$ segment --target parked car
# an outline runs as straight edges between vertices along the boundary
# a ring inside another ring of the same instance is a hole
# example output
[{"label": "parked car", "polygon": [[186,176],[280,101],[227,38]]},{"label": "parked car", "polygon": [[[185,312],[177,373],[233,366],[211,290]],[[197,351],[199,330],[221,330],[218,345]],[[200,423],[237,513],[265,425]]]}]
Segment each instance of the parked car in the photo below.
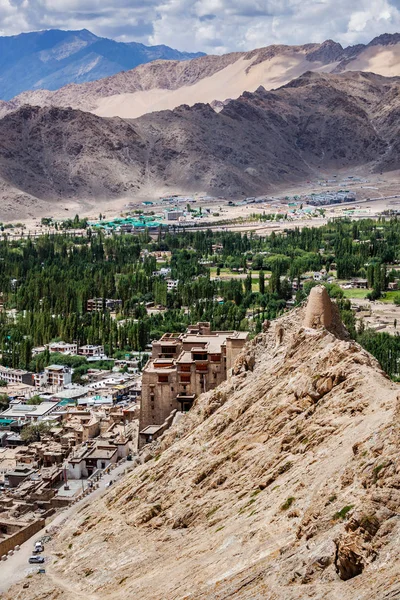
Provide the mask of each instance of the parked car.
[{"label": "parked car", "polygon": [[41,564],[45,562],[45,561],[44,557],[40,556],[31,556],[28,562],[31,564],[35,564],[39,563]]},{"label": "parked car", "polygon": [[43,542],[36,542],[34,546],[34,548],[33,553],[36,554],[40,553],[44,551],[44,547],[42,543]]}]

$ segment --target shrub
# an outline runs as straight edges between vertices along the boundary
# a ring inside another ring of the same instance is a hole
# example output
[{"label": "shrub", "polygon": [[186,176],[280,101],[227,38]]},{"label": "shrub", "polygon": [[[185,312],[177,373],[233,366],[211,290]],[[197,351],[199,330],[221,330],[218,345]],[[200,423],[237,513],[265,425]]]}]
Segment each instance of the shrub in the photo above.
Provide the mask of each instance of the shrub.
[{"label": "shrub", "polygon": [[294,503],[295,499],[294,497],[288,497],[286,501],[281,505],[281,509],[282,511],[287,510],[290,508],[293,503]]},{"label": "shrub", "polygon": [[346,506],[345,506],[339,511],[334,514],[333,518],[334,520],[338,520],[340,519],[344,520],[349,512],[351,511],[354,506],[355,505],[348,505]]}]

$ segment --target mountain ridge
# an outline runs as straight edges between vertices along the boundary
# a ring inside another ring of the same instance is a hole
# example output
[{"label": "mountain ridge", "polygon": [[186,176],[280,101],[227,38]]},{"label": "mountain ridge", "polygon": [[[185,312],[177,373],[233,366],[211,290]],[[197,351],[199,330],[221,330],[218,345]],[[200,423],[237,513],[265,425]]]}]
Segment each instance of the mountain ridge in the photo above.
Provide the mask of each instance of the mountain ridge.
[{"label": "mountain ridge", "polygon": [[180,52],[163,45],[150,47],[135,42],[125,43],[98,37],[86,29],[66,31],[54,29],[20,34],[16,36],[0,37],[0,67],[1,99],[8,100],[22,92],[40,87],[54,90],[73,82],[80,83],[95,80],[161,58],[179,60],[187,60],[203,54]]},{"label": "mountain ridge", "polygon": [[175,108],[181,104],[210,103],[238,97],[246,91],[254,92],[261,84],[267,89],[277,89],[310,69],[319,72],[370,71],[387,76],[400,76],[400,34],[384,34],[375,38],[368,44],[344,47],[330,39],[320,44],[305,44],[301,46],[274,45],[245,52],[235,52],[220,56],[205,56],[187,61],[156,61],[110,77],[80,85],[72,84],[53,92],[42,90],[24,93],[14,98],[3,110],[13,110],[24,104],[37,104],[43,106],[68,106],[92,112],[101,116],[119,116],[123,118],[136,118],[146,113]]},{"label": "mountain ridge", "polygon": [[102,117],[69,108],[24,106],[0,120],[0,184],[3,194],[2,219],[11,206],[15,195],[27,194],[34,210],[35,199],[64,202],[75,197],[78,203],[90,198],[99,200],[168,194],[198,192],[234,198],[271,192],[281,186],[320,176],[323,171],[360,167],[366,173],[400,169],[399,115],[400,107],[400,78],[388,78],[366,73],[321,74],[309,72],[274,92],[260,87],[255,93],[248,92],[224,105],[218,114],[209,104],[182,105],[173,110],[147,114],[135,120]]}]

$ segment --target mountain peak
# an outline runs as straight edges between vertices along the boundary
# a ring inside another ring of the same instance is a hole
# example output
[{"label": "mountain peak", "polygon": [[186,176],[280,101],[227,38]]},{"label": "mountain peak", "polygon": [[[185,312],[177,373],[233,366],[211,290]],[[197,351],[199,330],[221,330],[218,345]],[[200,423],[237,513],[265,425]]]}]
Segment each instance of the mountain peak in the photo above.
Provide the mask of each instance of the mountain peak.
[{"label": "mountain peak", "polygon": [[185,53],[165,46],[147,47],[142,44],[115,42],[106,38],[101,38],[86,29],[66,31],[55,29],[51,29],[8,37],[0,37],[0,63],[1,99],[9,99],[27,90],[44,89],[55,90],[71,83],[84,83],[107,77],[125,70],[129,70],[146,63],[159,59],[180,61],[198,57],[198,53]]},{"label": "mountain peak", "polygon": [[398,44],[400,41],[400,33],[395,33],[391,34],[387,33],[384,33],[374,38],[368,45],[369,46],[383,45],[384,46]]}]

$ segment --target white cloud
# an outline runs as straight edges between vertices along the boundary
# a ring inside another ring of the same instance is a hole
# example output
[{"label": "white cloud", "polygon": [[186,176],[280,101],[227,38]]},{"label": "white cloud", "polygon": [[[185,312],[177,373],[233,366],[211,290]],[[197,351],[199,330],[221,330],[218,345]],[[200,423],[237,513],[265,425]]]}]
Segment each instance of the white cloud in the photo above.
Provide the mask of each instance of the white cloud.
[{"label": "white cloud", "polygon": [[296,44],[321,41],[330,38],[346,45],[369,41],[380,33],[400,31],[400,0],[358,0],[357,4],[344,0],[116,0],[108,5],[102,0],[0,0],[0,31],[4,36],[26,31],[51,28],[72,29],[87,28],[96,34],[124,41],[140,41],[147,44],[166,44],[182,50],[202,50],[209,53],[219,53],[238,50],[246,50],[271,44]]}]

